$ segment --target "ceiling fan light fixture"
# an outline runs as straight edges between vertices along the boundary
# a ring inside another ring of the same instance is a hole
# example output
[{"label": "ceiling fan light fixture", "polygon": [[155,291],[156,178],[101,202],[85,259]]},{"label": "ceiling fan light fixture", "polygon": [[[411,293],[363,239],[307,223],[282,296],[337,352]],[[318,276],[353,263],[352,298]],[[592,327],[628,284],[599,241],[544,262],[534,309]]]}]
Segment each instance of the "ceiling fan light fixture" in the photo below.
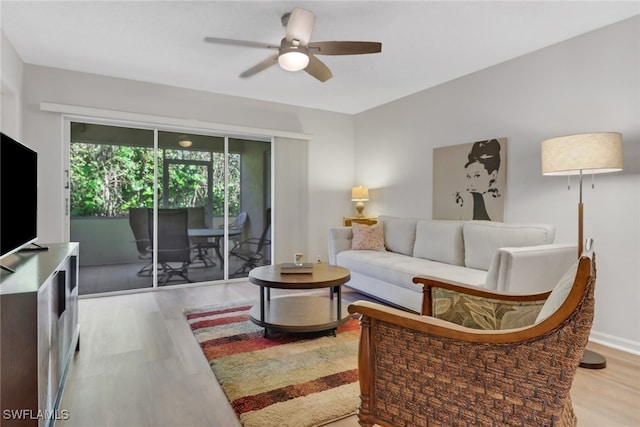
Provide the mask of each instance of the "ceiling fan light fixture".
[{"label": "ceiling fan light fixture", "polygon": [[284,69],[288,71],[297,71],[305,69],[309,63],[309,58],[307,54],[298,50],[290,50],[279,55],[278,60],[279,65]]},{"label": "ceiling fan light fixture", "polygon": [[295,7],[292,12],[283,15],[281,21],[286,30],[285,37],[281,39],[280,45],[251,41],[210,37],[204,37],[206,42],[245,47],[273,49],[278,49],[278,53],[270,56],[240,74],[239,77],[246,78],[254,75],[278,63],[282,69],[293,72],[303,70],[322,83],[332,78],[331,71],[316,55],[352,55],[376,53],[381,52],[382,44],[378,42],[354,41],[336,41],[310,42],[315,22],[315,16],[312,11]]}]

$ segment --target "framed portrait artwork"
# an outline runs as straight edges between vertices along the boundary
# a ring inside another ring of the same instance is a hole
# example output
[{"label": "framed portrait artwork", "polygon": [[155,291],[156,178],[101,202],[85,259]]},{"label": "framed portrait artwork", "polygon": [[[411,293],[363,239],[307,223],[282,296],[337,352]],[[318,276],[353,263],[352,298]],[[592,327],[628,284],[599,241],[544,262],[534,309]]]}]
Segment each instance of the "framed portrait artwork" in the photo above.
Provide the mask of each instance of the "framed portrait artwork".
[{"label": "framed portrait artwork", "polygon": [[507,138],[498,138],[451,146],[434,148],[433,157],[433,219],[450,220],[481,220],[504,221],[504,193],[506,189],[507,151]]}]

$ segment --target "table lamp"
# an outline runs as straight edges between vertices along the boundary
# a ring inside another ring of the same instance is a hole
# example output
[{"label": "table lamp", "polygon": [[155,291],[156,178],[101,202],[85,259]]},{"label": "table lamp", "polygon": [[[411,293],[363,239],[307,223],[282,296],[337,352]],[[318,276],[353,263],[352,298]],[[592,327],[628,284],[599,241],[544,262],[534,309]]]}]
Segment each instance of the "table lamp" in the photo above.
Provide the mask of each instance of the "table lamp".
[{"label": "table lamp", "polygon": [[[557,176],[578,175],[579,179],[578,228],[578,258],[583,253],[583,213],[582,188],[583,174],[596,174],[620,171],[623,169],[623,157],[622,134],[614,132],[606,133],[593,133],[569,135],[550,139],[543,141],[541,147],[541,163],[543,175]],[[580,367],[596,369],[606,367],[606,361],[604,357],[586,349]]]},{"label": "table lamp", "polygon": [[362,203],[369,200],[368,188],[363,186],[352,187],[352,201],[356,201],[356,209],[358,213],[357,215],[358,219],[363,217],[364,203]]}]

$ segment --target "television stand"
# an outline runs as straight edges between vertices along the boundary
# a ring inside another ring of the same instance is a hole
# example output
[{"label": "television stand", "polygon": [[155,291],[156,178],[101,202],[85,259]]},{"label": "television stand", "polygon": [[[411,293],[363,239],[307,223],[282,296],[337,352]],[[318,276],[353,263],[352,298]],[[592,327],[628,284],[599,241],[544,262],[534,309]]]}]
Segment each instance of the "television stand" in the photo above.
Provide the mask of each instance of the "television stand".
[{"label": "television stand", "polygon": [[63,391],[75,353],[79,350],[80,330],[78,318],[79,258],[79,243],[47,243],[48,250],[17,257],[15,265],[11,265],[15,273],[3,275],[0,290],[0,407],[0,426],[52,427],[67,414],[59,407]]}]

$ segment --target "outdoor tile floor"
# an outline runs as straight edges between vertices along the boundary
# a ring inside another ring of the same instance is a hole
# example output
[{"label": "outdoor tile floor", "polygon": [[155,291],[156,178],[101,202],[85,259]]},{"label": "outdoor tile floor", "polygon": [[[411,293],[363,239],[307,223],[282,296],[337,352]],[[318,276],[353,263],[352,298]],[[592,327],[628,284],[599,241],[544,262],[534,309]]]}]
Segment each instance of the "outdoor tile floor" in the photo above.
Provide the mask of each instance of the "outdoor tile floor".
[{"label": "outdoor tile floor", "polygon": [[[136,263],[93,266],[85,266],[81,265],[79,271],[79,294],[84,295],[149,288],[152,287],[152,277],[141,277],[136,274],[145,264],[144,262]],[[201,263],[194,263],[188,270],[189,279],[193,282],[209,282],[223,279],[223,270],[219,265],[203,268]],[[236,271],[241,265],[240,261],[231,259],[229,269],[230,274]],[[177,276],[169,282],[169,285],[174,285],[188,283]]]}]

